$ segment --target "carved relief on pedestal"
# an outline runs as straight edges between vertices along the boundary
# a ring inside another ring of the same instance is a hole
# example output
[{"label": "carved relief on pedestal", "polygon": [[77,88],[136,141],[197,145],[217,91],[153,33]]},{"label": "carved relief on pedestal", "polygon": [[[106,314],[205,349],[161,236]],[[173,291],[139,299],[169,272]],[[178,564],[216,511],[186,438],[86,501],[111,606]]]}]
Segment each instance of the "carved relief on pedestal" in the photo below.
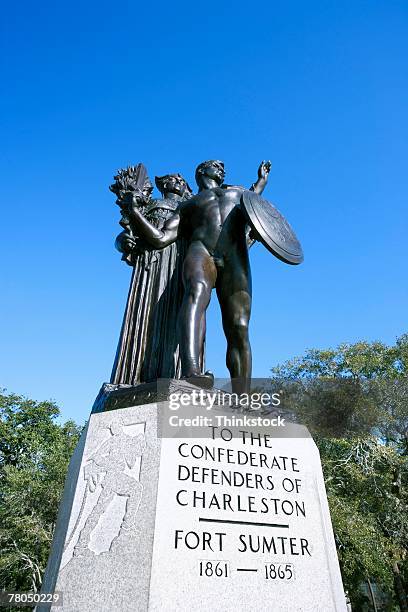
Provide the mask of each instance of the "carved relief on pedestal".
[{"label": "carved relief on pedestal", "polygon": [[135,528],[137,514],[143,494],[143,486],[139,481],[142,457],[146,449],[145,431],[145,423],[128,423],[115,419],[103,431],[107,435],[96,449],[85,458],[82,467],[83,485],[78,493],[82,496],[72,528],[67,539],[61,565],[61,569],[74,557],[111,552],[122,535]]}]

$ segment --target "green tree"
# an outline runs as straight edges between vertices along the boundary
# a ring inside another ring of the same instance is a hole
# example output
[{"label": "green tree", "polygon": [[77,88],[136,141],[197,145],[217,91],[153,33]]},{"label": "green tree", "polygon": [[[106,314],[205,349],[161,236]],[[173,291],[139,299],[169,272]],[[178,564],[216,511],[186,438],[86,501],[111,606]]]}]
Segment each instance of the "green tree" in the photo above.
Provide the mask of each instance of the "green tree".
[{"label": "green tree", "polygon": [[280,386],[283,390],[284,406],[295,413],[315,433],[340,436],[373,433],[388,443],[393,443],[408,451],[408,416],[407,411],[408,389],[408,335],[403,335],[394,345],[388,346],[380,342],[358,342],[354,344],[343,344],[335,349],[322,350],[316,349],[309,350],[302,356],[288,361],[272,369],[272,378],[275,386]]},{"label": "green tree", "polygon": [[392,347],[379,342],[367,343],[343,344],[335,349],[322,350],[312,349],[304,355],[272,369],[273,386],[282,392],[283,406],[310,429],[320,451],[333,524],[344,582],[355,609],[360,610],[362,605],[361,584],[374,582],[391,595],[401,610],[406,611],[408,528],[408,335],[403,335]]},{"label": "green tree", "polygon": [[360,585],[364,582],[374,581],[396,601],[405,610],[405,590],[403,574],[406,569],[406,553],[408,541],[408,460],[395,447],[385,445],[376,438],[367,436],[363,438],[344,439],[316,438],[321,456],[330,507],[344,582],[354,604],[358,610],[361,603]]},{"label": "green tree", "polygon": [[68,462],[77,443],[81,428],[71,421],[61,424],[57,421],[60,411],[53,402],[38,402],[13,394],[8,394],[3,391],[0,395],[0,589],[34,591],[40,588],[43,574],[47,561],[59,503],[63,488]]}]

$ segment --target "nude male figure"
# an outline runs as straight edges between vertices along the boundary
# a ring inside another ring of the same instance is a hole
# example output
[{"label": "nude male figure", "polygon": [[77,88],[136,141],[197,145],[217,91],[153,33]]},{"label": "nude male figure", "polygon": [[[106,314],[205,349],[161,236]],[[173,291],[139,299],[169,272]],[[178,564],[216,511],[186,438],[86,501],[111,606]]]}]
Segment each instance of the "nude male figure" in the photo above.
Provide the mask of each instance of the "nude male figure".
[{"label": "nude male figure", "polygon": [[[133,221],[144,238],[157,249],[173,243],[182,234],[189,242],[183,266],[183,279],[185,291],[179,318],[182,376],[194,384],[207,388],[213,386],[214,376],[209,372],[202,374],[199,367],[199,357],[205,335],[205,314],[210,301],[212,289],[215,288],[220,305],[224,332],[227,340],[227,350],[226,363],[232,379],[233,391],[238,393],[249,392],[252,364],[251,350],[248,333],[251,308],[251,276],[248,249],[247,221],[241,206],[241,198],[244,187],[223,185],[225,175],[223,161],[210,160],[202,163],[196,168],[196,180],[199,190],[198,194],[182,203],[177,211],[166,223],[160,231],[147,221],[139,211],[136,204],[132,205],[130,213]],[[270,162],[262,162],[258,170],[258,181],[250,188],[260,195],[265,187],[271,166]]]}]

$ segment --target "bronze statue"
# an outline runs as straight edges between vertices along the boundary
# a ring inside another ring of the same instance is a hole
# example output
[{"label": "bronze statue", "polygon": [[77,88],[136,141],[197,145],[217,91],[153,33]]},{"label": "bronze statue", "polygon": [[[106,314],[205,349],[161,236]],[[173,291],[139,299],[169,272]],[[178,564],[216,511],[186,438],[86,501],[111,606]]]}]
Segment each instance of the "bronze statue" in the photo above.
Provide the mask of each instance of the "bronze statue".
[{"label": "bronze statue", "polygon": [[[185,252],[185,241],[181,238],[165,247],[158,250],[138,236],[137,228],[133,227],[128,211],[130,201],[158,231],[172,215],[183,199],[192,195],[191,189],[180,174],[169,174],[155,179],[156,185],[162,195],[162,199],[151,199],[153,188],[144,166],[140,164],[118,172],[110,189],[117,195],[122,214],[120,223],[125,229],[117,238],[115,243],[124,260],[134,268],[117,351],[112,373],[110,383],[136,385],[162,378],[179,378],[181,373],[177,327],[177,320],[183,296],[182,275],[182,264]],[[200,358],[201,365],[204,358],[202,352]]]},{"label": "bronze statue", "polygon": [[110,384],[103,387],[95,403],[95,410],[100,410],[107,394],[112,393],[118,384],[136,385],[162,378],[182,378],[195,385],[210,389],[214,385],[214,376],[210,371],[204,372],[204,351],[207,309],[214,287],[220,304],[223,327],[227,341],[227,366],[231,375],[233,392],[249,393],[252,361],[248,331],[251,309],[251,277],[248,248],[257,239],[279,259],[290,264],[299,264],[303,259],[302,248],[290,226],[276,208],[260,196],[266,185],[271,166],[270,162],[262,162],[258,169],[258,180],[248,189],[224,184],[224,163],[211,159],[198,165],[195,176],[199,192],[194,196],[185,180],[178,174],[156,177],[156,184],[163,196],[162,200],[151,200],[152,185],[142,164],[120,171],[111,190],[118,195],[117,201],[122,211],[121,225],[126,229],[117,237],[116,244],[125,259],[134,269],[121,335]]},{"label": "bronze statue", "polygon": [[[199,386],[209,388],[213,385],[214,377],[210,372],[203,374],[200,367],[200,355],[203,349],[206,311],[210,301],[212,289],[216,290],[221,309],[223,326],[227,341],[227,364],[235,392],[249,392],[252,362],[248,330],[251,308],[251,277],[248,253],[248,216],[241,204],[244,187],[224,185],[224,164],[220,161],[211,160],[199,164],[196,170],[196,181],[199,189],[199,193],[182,202],[161,228],[155,227],[139,209],[137,198],[133,196],[129,210],[129,217],[141,236],[156,249],[166,248],[183,236],[188,244],[183,266],[184,296],[179,318],[182,377]],[[260,195],[266,185],[271,162],[262,162],[258,171],[258,180],[250,189]]]}]

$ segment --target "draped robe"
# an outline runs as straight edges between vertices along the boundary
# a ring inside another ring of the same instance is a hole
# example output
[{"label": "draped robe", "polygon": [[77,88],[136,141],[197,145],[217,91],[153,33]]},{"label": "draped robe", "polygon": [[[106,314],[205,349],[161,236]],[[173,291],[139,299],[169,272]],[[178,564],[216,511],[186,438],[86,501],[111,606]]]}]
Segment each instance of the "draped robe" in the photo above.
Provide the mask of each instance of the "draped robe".
[{"label": "draped robe", "polygon": [[[160,378],[180,378],[181,370],[179,351],[177,320],[184,292],[182,280],[182,265],[186,249],[185,239],[180,238],[174,243],[160,250],[155,249],[142,242],[138,253],[133,258],[133,272],[124,316],[117,351],[110,381],[114,384],[128,384],[135,385],[145,382],[150,382]],[[156,227],[160,229],[178,206],[178,201],[170,199],[153,200],[145,212],[146,218]]]}]

